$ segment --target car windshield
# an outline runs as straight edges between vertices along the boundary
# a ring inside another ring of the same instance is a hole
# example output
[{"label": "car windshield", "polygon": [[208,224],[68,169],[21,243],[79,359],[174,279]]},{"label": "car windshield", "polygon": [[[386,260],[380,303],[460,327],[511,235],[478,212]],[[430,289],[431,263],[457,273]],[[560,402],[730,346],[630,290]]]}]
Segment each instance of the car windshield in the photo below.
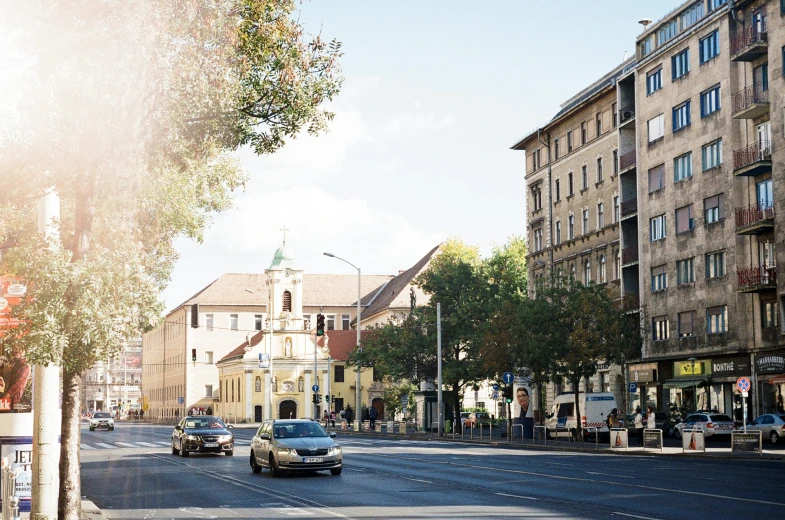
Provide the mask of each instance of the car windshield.
[{"label": "car windshield", "polygon": [[278,439],[283,438],[319,437],[327,437],[328,435],[324,429],[317,423],[308,423],[276,423],[274,426],[274,438]]},{"label": "car windshield", "polygon": [[185,423],[185,429],[226,429],[222,421],[215,417],[206,417],[202,418],[187,419]]},{"label": "car windshield", "polygon": [[97,412],[92,416],[95,418],[110,418],[110,414],[107,412]]}]

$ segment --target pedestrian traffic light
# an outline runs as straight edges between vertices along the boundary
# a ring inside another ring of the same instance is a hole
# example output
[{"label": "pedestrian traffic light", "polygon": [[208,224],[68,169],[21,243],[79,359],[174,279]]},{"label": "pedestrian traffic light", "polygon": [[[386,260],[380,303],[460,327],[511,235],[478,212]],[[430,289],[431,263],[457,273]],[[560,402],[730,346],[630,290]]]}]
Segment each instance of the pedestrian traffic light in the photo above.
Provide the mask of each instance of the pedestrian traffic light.
[{"label": "pedestrian traffic light", "polygon": [[194,347],[192,350],[192,361],[195,362],[196,362],[197,358],[196,350]]},{"label": "pedestrian traffic light", "polygon": [[324,335],[325,327],[325,318],[323,314],[317,314],[317,318],[316,333],[317,336],[322,336]]},{"label": "pedestrian traffic light", "polygon": [[325,395],[325,402],[329,403],[330,401],[330,396],[326,394]]},{"label": "pedestrian traffic light", "polygon": [[513,388],[511,385],[507,385],[503,387],[503,396],[505,400],[506,403],[512,403],[513,399]]}]

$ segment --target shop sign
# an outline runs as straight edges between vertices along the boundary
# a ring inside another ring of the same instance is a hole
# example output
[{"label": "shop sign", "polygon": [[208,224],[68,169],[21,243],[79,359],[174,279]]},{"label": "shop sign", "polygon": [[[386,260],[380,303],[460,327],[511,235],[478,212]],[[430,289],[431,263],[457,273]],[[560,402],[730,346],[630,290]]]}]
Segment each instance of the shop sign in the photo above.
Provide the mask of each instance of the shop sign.
[{"label": "shop sign", "polygon": [[693,376],[700,375],[707,375],[711,373],[709,369],[711,368],[710,360],[702,360],[693,362],[689,361],[679,362],[674,362],[674,373],[679,375],[677,377]]},{"label": "shop sign", "polygon": [[597,361],[596,366],[598,371],[603,370],[609,370],[610,368],[610,363],[609,361],[605,361],[601,362]]},{"label": "shop sign", "polygon": [[719,377],[724,376],[742,376],[750,374],[750,369],[749,358],[745,356],[738,357],[713,360],[711,363],[713,376]]},{"label": "shop sign", "polygon": [[645,363],[643,364],[630,365],[628,368],[628,372],[629,382],[641,383],[652,382],[656,381],[656,371],[657,367],[656,363]]},{"label": "shop sign", "polygon": [[763,373],[778,373],[785,372],[785,356],[778,353],[776,354],[770,354],[756,355],[755,362],[756,368],[756,372],[760,374]]}]

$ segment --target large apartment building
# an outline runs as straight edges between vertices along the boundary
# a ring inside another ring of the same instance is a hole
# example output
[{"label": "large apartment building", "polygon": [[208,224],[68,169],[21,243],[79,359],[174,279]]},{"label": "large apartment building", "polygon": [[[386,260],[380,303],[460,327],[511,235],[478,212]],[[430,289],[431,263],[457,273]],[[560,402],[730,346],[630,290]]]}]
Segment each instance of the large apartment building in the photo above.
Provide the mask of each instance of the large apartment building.
[{"label": "large apartment building", "polygon": [[[635,62],[612,72],[604,99],[593,84],[549,123],[517,144],[515,149],[526,149],[532,280],[545,268],[566,269],[580,280],[604,281],[590,262],[603,262],[596,254],[615,254],[612,280],[618,279],[622,295],[639,299],[645,341],[640,361],[627,366],[629,381],[639,383],[628,402],[654,405],[658,409],[715,409],[741,419],[742,402],[734,383],[742,376],[752,379],[749,413],[782,412],[785,387],[785,343],[782,326],[785,282],[777,276],[785,241],[785,184],[783,180],[785,153],[785,0],[695,0],[682,4],[658,22],[648,25],[637,39]],[[614,103],[614,129],[597,151],[615,150],[612,186],[591,188],[559,209],[565,183],[592,160],[590,150],[572,147],[573,158],[556,153],[538,163],[538,148],[563,153],[564,132],[582,131],[601,98]],[[613,197],[613,241],[602,238],[586,220],[585,209],[605,204]],[[564,243],[564,224],[555,225],[565,219],[591,235]],[[541,211],[540,192],[547,197],[546,209]]]}]

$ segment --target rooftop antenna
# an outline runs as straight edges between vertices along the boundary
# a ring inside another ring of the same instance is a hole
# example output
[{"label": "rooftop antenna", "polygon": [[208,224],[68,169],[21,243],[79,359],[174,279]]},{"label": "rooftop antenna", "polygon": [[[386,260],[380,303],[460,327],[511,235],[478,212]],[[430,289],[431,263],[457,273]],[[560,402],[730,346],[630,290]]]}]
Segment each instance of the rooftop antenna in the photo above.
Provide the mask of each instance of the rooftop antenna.
[{"label": "rooftop antenna", "polygon": [[644,29],[644,33],[647,29],[648,25],[652,23],[652,20],[647,18],[642,18],[638,23],[642,25]]},{"label": "rooftop antenna", "polygon": [[623,57],[622,62],[625,62],[627,60],[628,56],[628,52],[626,51],[625,50]]}]

